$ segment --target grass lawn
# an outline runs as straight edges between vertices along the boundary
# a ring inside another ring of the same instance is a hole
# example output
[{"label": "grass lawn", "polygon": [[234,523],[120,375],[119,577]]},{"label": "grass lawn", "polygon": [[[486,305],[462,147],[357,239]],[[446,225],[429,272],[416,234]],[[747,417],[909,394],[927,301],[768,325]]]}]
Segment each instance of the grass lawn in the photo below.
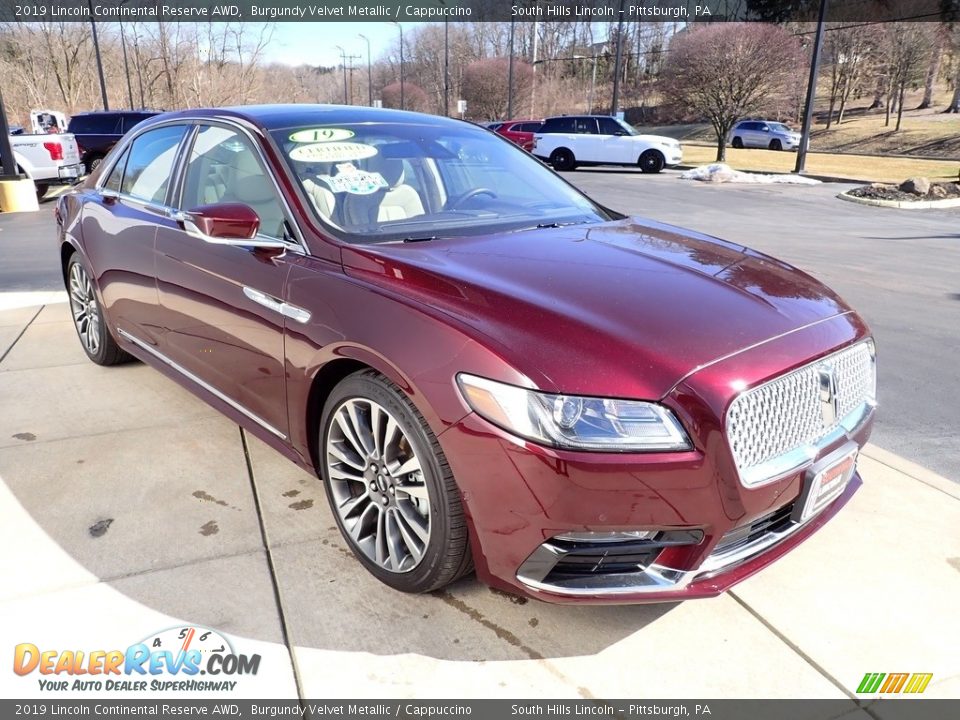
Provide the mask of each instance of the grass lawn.
[{"label": "grass lawn", "polygon": [[[885,182],[898,183],[910,177],[921,176],[934,180],[957,180],[960,169],[960,161],[912,159],[894,156],[860,156],[813,152],[807,155],[806,172],[812,175],[821,175],[873,182]],[[735,149],[727,147],[727,161],[731,167],[740,170],[788,173],[793,171],[796,161],[796,152],[755,149]],[[687,142],[683,144],[684,165],[701,165],[715,162],[716,146],[697,145]]]}]

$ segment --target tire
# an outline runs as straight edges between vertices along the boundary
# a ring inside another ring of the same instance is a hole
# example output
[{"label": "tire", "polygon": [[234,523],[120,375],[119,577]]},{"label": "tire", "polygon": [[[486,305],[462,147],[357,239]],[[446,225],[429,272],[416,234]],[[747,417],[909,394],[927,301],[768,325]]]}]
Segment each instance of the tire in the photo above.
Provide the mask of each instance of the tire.
[{"label": "tire", "polygon": [[782,151],[782,142],[778,139],[773,139],[769,145],[769,149],[775,151]]},{"label": "tire", "polygon": [[658,173],[662,171],[665,165],[665,159],[662,153],[656,150],[647,150],[641,154],[638,160],[638,165],[643,173]]},{"label": "tire", "polygon": [[106,325],[93,283],[76,252],[72,254],[67,264],[66,283],[71,313],[81,346],[89,359],[98,365],[107,366],[128,362],[134,358],[118,346]]},{"label": "tire", "polygon": [[564,148],[560,148],[553,151],[549,158],[549,162],[556,171],[572,171],[576,169],[576,161],[574,155],[569,149]]},{"label": "tire", "polygon": [[396,385],[371,369],[349,375],[335,387],[325,403],[319,426],[319,469],[330,505],[342,536],[361,564],[376,578],[396,590],[409,593],[426,593],[446,586],[473,569],[467,528],[458,488],[438,442],[422,416]]},{"label": "tire", "polygon": [[732,147],[736,149],[742,149],[744,146],[742,139],[738,136],[733,138],[732,143]]},{"label": "tire", "polygon": [[84,164],[88,175],[93,173],[98,167],[103,160],[103,156],[95,155],[91,157],[84,160]]},{"label": "tire", "polygon": [[48,192],[50,186],[46,183],[35,183],[36,194],[38,200],[42,200]]}]

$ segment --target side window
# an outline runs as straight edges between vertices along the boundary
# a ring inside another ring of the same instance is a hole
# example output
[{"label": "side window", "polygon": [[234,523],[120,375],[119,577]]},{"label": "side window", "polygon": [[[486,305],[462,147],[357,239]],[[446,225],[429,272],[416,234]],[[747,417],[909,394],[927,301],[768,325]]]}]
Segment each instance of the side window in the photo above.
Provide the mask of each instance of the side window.
[{"label": "side window", "polygon": [[93,115],[94,121],[93,126],[89,132],[93,134],[118,134],[121,132],[120,125],[120,116],[112,114]]},{"label": "side window", "polygon": [[534,133],[538,132],[542,128],[542,124],[538,122],[531,122],[529,123],[525,123],[520,126],[520,131],[525,132],[529,132]]},{"label": "side window", "polygon": [[611,118],[598,118],[600,133],[602,135],[615,135],[618,133],[625,134],[624,130],[616,121]]},{"label": "side window", "polygon": [[130,130],[145,119],[145,117],[137,114],[133,114],[129,115],[125,115],[121,116],[121,123],[119,132],[124,134]]},{"label": "side window", "polygon": [[575,121],[575,132],[579,134],[597,134],[597,124],[595,118],[577,118]]},{"label": "side window", "polygon": [[102,187],[105,189],[120,192],[123,174],[129,153],[128,149],[124,151],[111,170],[110,174]]},{"label": "side window", "polygon": [[220,126],[201,126],[191,149],[184,179],[183,192],[179,208],[187,210],[204,205],[229,202],[246,204],[254,210],[260,219],[260,234],[275,238],[283,238],[286,234],[284,225],[285,217],[274,183],[263,166],[249,139],[236,131]]},{"label": "side window", "polygon": [[131,145],[121,186],[121,193],[149,202],[165,203],[174,163],[180,143],[186,129],[183,124],[163,127],[148,131],[137,137]]}]

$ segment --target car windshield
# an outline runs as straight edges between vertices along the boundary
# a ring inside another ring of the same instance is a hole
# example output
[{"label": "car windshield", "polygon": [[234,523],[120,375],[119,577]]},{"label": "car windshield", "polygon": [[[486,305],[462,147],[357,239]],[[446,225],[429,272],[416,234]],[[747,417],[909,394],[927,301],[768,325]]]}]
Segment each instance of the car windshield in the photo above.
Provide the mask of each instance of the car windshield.
[{"label": "car windshield", "polygon": [[497,135],[467,124],[361,123],[288,128],[271,132],[272,136],[308,196],[318,217],[347,242],[358,243],[423,240],[522,230],[535,227],[602,222],[611,219],[609,215],[521,149]]},{"label": "car windshield", "polygon": [[774,131],[786,133],[791,133],[796,132],[787,125],[782,123],[769,123],[770,127]]}]

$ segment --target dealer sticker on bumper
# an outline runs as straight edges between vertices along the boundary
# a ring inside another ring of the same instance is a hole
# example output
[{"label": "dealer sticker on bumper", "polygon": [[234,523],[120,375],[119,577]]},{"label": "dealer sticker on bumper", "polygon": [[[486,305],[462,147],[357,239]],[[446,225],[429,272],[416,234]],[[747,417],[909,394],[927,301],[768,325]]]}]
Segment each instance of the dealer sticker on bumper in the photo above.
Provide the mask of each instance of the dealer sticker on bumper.
[{"label": "dealer sticker on bumper", "polygon": [[801,510],[799,518],[794,518],[803,523],[813,517],[842,494],[855,471],[859,447],[853,443],[849,443],[817,462],[806,474],[805,486],[798,503]]}]

